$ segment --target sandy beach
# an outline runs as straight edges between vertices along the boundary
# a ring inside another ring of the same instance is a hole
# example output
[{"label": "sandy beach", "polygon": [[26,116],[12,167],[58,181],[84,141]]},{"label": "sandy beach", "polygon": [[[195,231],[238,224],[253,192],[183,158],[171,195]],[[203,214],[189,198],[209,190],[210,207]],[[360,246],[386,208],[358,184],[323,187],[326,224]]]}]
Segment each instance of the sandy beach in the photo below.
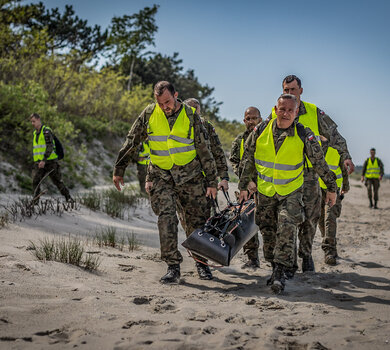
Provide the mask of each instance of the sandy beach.
[{"label": "sandy beach", "polygon": [[[200,349],[390,349],[390,180],[383,181],[380,190],[379,210],[369,209],[365,186],[351,179],[351,191],[345,196],[338,232],[338,250],[340,258],[336,267],[324,264],[318,229],[313,250],[316,273],[303,273],[299,270],[293,280],[288,281],[284,293],[275,297],[265,283],[271,272],[270,264],[265,262],[260,251],[261,268],[255,271],[248,271],[241,268],[246,259],[241,253],[233,259],[231,266],[213,270],[214,281],[203,281],[198,278],[193,261],[183,248],[182,283],[174,286],[160,285],[159,278],[166,272],[166,266],[159,258],[159,242],[156,219],[146,199],[134,210],[131,220],[114,219],[103,213],[91,211],[87,208],[66,212],[62,216],[46,215],[10,224],[0,230],[0,349]],[[95,274],[81,268],[53,261],[43,262],[36,259],[27,248],[30,241],[69,235],[76,236],[83,240],[86,248],[101,257],[101,265]],[[98,247],[93,239],[97,228],[113,226],[122,232],[134,232],[140,242],[139,249],[132,251]],[[184,241],[184,233],[180,227],[180,242]],[[5,194],[2,203],[8,200]]]}]

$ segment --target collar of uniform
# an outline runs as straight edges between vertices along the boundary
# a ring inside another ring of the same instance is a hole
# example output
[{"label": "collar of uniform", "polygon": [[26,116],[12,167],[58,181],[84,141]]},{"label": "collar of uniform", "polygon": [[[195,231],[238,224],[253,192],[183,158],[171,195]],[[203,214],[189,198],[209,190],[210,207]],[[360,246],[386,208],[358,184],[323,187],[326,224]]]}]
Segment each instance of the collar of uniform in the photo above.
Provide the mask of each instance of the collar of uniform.
[{"label": "collar of uniform", "polygon": [[306,114],[306,109],[304,104],[301,100],[300,103],[298,115],[297,117],[300,117],[298,116],[302,115]]},{"label": "collar of uniform", "polygon": [[295,134],[295,122],[289,127],[286,129],[281,129],[277,127],[277,124],[276,119],[272,126],[273,132],[274,133],[275,133],[277,128],[281,133],[281,134],[286,133],[287,136],[294,136]]}]

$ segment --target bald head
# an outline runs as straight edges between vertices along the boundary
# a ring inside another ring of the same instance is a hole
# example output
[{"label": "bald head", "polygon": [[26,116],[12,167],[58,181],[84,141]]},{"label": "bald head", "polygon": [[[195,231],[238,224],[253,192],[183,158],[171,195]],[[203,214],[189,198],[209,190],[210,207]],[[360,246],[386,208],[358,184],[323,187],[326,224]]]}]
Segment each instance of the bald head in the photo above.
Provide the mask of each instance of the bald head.
[{"label": "bald head", "polygon": [[250,106],[252,107],[248,107],[245,111],[244,118],[244,122],[246,126],[247,130],[252,131],[256,125],[260,123],[262,120],[260,112],[258,108],[254,107]]}]

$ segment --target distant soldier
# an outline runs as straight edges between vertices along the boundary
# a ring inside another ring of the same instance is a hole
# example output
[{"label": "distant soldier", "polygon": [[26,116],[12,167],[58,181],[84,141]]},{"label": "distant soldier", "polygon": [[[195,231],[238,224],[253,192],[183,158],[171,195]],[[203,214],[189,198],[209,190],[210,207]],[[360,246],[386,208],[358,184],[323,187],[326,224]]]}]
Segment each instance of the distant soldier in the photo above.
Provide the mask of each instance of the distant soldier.
[{"label": "distant soldier", "polygon": [[139,145],[138,155],[136,156],[137,170],[137,175],[141,192],[146,193],[145,187],[145,183],[147,172],[148,165],[150,160],[150,150],[148,141],[146,140]]},{"label": "distant soldier", "polygon": [[[242,162],[241,162],[244,152],[244,146],[247,139],[249,135],[253,130],[257,124],[261,123],[262,121],[261,115],[259,109],[255,107],[248,107],[245,111],[243,120],[246,127],[246,130],[238,135],[233,142],[232,145],[230,157],[229,159],[232,165],[234,173],[239,177],[240,177],[242,170]],[[247,256],[249,260],[241,267],[255,269],[260,267],[259,255],[258,254],[259,244],[258,233],[253,238],[246,243],[243,248],[244,252]],[[255,176],[253,180],[255,183],[257,177]]]},{"label": "distant soldier", "polygon": [[[154,95],[157,103],[149,104],[136,120],[128,134],[126,141],[119,152],[113,174],[113,181],[116,187],[120,192],[125,169],[134,153],[138,151],[138,145],[148,139],[149,143],[151,160],[148,170],[148,176],[145,186],[146,190],[150,195],[151,205],[154,212],[158,217],[158,226],[160,238],[161,258],[168,266],[167,273],[160,279],[161,283],[171,284],[180,282],[180,264],[183,259],[178,249],[178,221],[176,213],[176,204],[178,200],[185,213],[186,235],[191,234],[195,229],[203,226],[207,219],[207,197],[211,196],[215,198],[217,191],[217,172],[215,162],[206,142],[208,136],[198,115],[193,108],[184,104],[177,98],[178,94],[171,83],[164,81],[160,81],[154,87]],[[201,279],[212,279],[213,277],[205,259],[195,255],[198,274]]]},{"label": "distant soldier", "polygon": [[[384,167],[382,162],[379,158],[375,157],[376,153],[375,148],[371,148],[370,153],[370,158],[367,158],[364,164],[361,179],[363,183],[365,178],[365,184],[367,188],[367,191],[370,204],[369,205],[370,208],[374,207],[374,209],[378,209],[377,204],[379,198],[378,195],[378,190],[380,186],[380,181],[382,180],[384,173]],[[374,191],[374,205],[373,207],[372,194],[372,187]]]},{"label": "distant soldier", "polygon": [[[243,159],[243,169],[239,180],[240,200],[247,200],[249,192],[257,192],[256,201],[256,222],[259,226],[263,239],[264,258],[273,265],[273,272],[271,277],[267,282],[274,293],[279,294],[285,288],[285,271],[293,267],[295,260],[296,239],[298,227],[304,220],[303,201],[304,168],[305,156],[309,159],[314,169],[321,177],[327,186],[326,202],[332,206],[336,200],[336,175],[330,171],[325,161],[322,150],[313,133],[309,128],[305,128],[301,123],[294,121],[299,111],[299,105],[295,95],[283,94],[278,99],[275,109],[276,117],[264,122],[257,126],[246,141]],[[257,185],[252,180],[255,172],[257,175]]]},{"label": "distant soldier", "polygon": [[[300,98],[303,92],[300,79],[294,75],[290,75],[285,77],[282,83],[283,93],[293,95],[297,98],[299,109],[297,120],[306,127],[310,128],[315,135],[317,141],[320,143],[320,135],[324,136],[340,154],[349,173],[353,172],[354,166],[349,153],[345,139],[337,132],[337,126],[332,119],[314,104],[302,101]],[[317,226],[321,211],[321,193],[318,181],[318,175],[313,169],[310,161],[307,161],[307,165],[304,170],[304,192],[303,197],[305,212],[305,219],[300,227],[298,235],[299,239],[299,257],[302,258],[302,271],[314,271],[315,269],[312,257],[312,246]],[[291,278],[298,267],[296,261],[293,269],[287,273]],[[270,117],[276,117],[274,109]]]},{"label": "distant soldier", "polygon": [[65,197],[66,201],[73,201],[68,189],[63,182],[58,161],[58,157],[55,151],[55,144],[52,131],[48,126],[42,124],[40,114],[34,113],[30,117],[31,124],[34,128],[33,139],[33,158],[34,162],[32,174],[33,182],[33,192],[34,200],[41,192],[40,185],[44,177],[48,175],[54,184],[59,190],[61,194]]},{"label": "distant soldier", "polygon": [[334,206],[330,207],[325,203],[326,189],[327,189],[326,185],[320,177],[319,181],[322,193],[321,210],[321,216],[319,222],[319,227],[322,238],[322,244],[321,246],[325,256],[324,260],[327,265],[336,265],[337,261],[336,260],[338,256],[337,249],[337,241],[336,237],[337,229],[337,220],[340,216],[342,207],[342,200],[350,188],[349,181],[349,175],[339,154],[333,147],[328,146],[328,141],[321,136],[322,145],[325,155],[325,159],[331,171],[335,173],[337,179],[336,182],[338,188],[336,202]]}]

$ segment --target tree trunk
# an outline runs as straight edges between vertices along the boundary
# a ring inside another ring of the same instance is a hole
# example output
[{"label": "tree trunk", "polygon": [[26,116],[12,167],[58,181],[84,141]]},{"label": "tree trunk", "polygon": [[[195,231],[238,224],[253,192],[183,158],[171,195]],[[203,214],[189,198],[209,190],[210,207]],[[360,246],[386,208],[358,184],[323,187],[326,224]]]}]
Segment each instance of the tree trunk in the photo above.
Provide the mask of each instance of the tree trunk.
[{"label": "tree trunk", "polygon": [[128,84],[127,86],[127,90],[130,91],[131,89],[131,85],[133,74],[133,70],[135,61],[135,57],[133,57],[131,63],[130,71],[129,76]]}]

